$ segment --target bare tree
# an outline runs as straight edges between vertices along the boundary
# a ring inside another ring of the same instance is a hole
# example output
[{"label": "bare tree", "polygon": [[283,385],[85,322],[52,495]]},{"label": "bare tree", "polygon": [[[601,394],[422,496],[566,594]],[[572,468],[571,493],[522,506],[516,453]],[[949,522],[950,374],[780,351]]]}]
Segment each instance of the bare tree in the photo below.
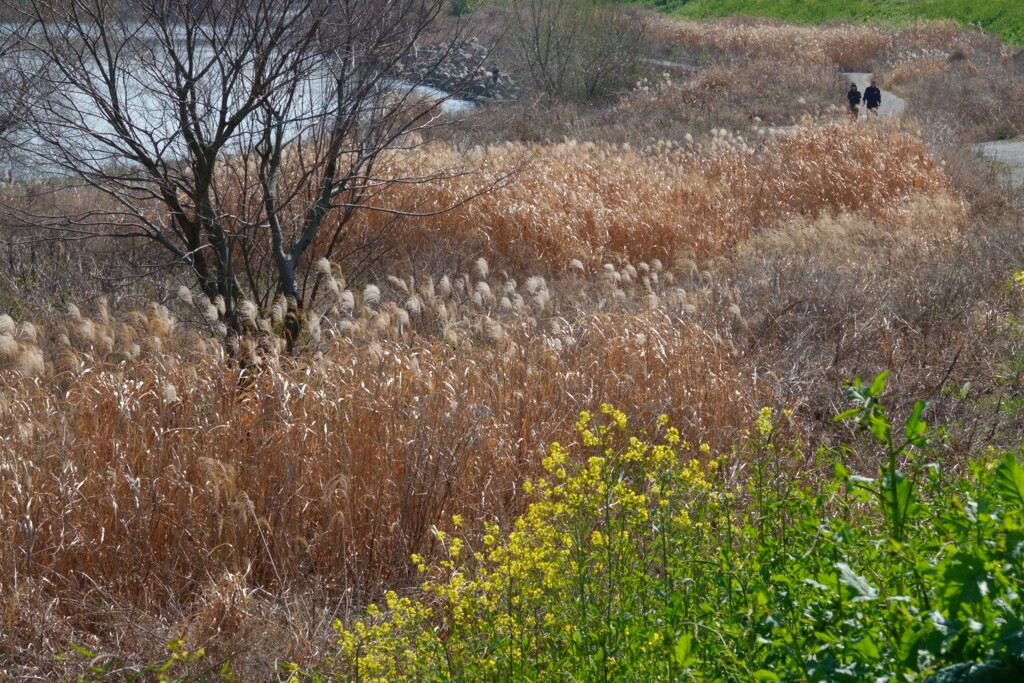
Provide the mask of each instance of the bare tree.
[{"label": "bare tree", "polygon": [[[210,300],[223,301],[223,320],[230,330],[242,330],[238,304],[245,295],[265,301],[281,292],[288,299],[291,339],[296,335],[310,283],[299,275],[309,268],[311,247],[317,243],[319,256],[334,256],[345,242],[346,227],[358,210],[397,211],[371,202],[376,191],[391,184],[427,181],[429,176],[399,177],[377,170],[386,153],[418,143],[420,133],[437,124],[439,106],[424,103],[416,87],[443,67],[459,44],[459,24],[439,26],[444,0],[89,0],[23,0],[7,11],[20,10],[21,20],[0,27],[21,49],[10,65],[37,94],[60,93],[58,97],[38,97],[30,138],[17,143],[43,172],[71,178],[106,195],[115,207],[57,217],[36,215],[22,207],[18,214],[27,223],[48,226],[66,236],[110,235],[146,239],[192,270],[196,285]],[[425,62],[411,59],[428,37],[434,46]]]},{"label": "bare tree", "polygon": [[628,85],[635,79],[639,63],[639,51],[644,43],[643,21],[634,12],[606,0],[513,0],[511,6],[515,24],[514,43],[535,87],[548,97],[595,99]]}]

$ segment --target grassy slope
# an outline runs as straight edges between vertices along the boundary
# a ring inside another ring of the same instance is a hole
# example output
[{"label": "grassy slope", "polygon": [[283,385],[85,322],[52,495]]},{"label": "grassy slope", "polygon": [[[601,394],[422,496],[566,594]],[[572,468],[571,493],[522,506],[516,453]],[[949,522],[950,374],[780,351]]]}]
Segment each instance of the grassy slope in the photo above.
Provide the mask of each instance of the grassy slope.
[{"label": "grassy slope", "polygon": [[692,0],[680,3],[670,1],[666,4],[683,16],[694,18],[718,17],[739,13],[762,16],[770,16],[798,22],[819,22],[833,20],[900,22],[921,19],[954,19],[962,23],[977,25],[986,31],[999,34],[1009,42],[1024,46],[1024,4],[1018,0],[980,0],[968,3],[961,0],[829,0],[825,2],[814,0]]}]

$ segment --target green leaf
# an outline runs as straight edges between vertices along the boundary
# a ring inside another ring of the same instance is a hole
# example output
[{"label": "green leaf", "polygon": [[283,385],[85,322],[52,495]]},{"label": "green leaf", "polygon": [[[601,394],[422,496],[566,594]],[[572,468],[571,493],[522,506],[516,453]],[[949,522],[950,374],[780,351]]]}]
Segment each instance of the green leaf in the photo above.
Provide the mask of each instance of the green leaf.
[{"label": "green leaf", "polygon": [[92,658],[96,658],[97,656],[96,654],[72,642],[68,644],[78,652],[86,657]]},{"label": "green leaf", "polygon": [[890,371],[884,371],[877,375],[874,379],[869,390],[869,394],[876,397],[880,395],[886,386],[886,381]]},{"label": "green leaf", "polygon": [[878,590],[870,585],[865,578],[858,575],[852,571],[848,564],[844,563],[837,563],[833,566],[839,571],[839,579],[841,583],[849,587],[854,595],[850,602],[862,602],[875,600],[878,596]]},{"label": "green leaf", "polygon": [[1020,506],[1024,504],[1024,468],[1016,460],[1014,456],[1010,455],[1003,458],[996,469],[996,491],[1000,498],[1008,503]]},{"label": "green leaf", "polygon": [[696,658],[692,654],[692,644],[693,636],[690,634],[682,634],[676,642],[674,649],[674,657],[677,664],[681,667],[685,668],[690,666],[696,662]]},{"label": "green leaf", "polygon": [[879,659],[880,653],[876,645],[870,637],[866,635],[864,637],[854,642],[849,646],[851,650],[858,652],[864,657],[866,661],[873,662]]},{"label": "green leaf", "polygon": [[863,409],[858,407],[849,409],[835,416],[833,420],[837,421],[843,420],[858,415]]},{"label": "green leaf", "polygon": [[916,441],[918,437],[926,431],[927,427],[927,423],[920,419],[927,406],[927,402],[919,400],[915,402],[912,412],[905,422],[905,435],[908,440]]},{"label": "green leaf", "polygon": [[850,477],[849,472],[841,462],[837,459],[834,463],[834,473],[837,480],[843,481],[847,481]]},{"label": "green leaf", "polygon": [[962,605],[979,603],[989,592],[989,574],[985,566],[984,558],[961,550],[952,558],[944,573],[945,585],[943,591],[943,597],[946,601],[946,613],[953,619],[959,618],[959,612]]},{"label": "green leaf", "polygon": [[888,441],[891,427],[884,412],[880,408],[871,412],[868,419],[870,429],[874,437],[880,441]]},{"label": "green leaf", "polygon": [[763,669],[752,672],[752,679],[755,681],[759,681],[769,683],[774,683],[782,680],[776,673]]}]

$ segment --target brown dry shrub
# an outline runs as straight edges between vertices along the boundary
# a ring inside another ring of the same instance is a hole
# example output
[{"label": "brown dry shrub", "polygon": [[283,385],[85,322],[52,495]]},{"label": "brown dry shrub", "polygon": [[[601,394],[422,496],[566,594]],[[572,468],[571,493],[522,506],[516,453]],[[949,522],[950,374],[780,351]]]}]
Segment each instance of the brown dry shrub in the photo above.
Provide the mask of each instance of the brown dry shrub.
[{"label": "brown dry shrub", "polygon": [[891,33],[882,28],[848,25],[808,26],[788,24],[777,20],[741,17],[715,20],[706,22],[682,21],[665,17],[652,18],[650,31],[654,39],[667,46],[697,53],[705,49],[720,52],[763,57],[774,60],[782,70],[802,61],[824,59],[844,71],[866,71],[872,59],[890,45]]},{"label": "brown dry shrub", "polygon": [[[640,152],[629,146],[569,142],[547,146],[507,145],[461,153],[452,147],[434,145],[409,155],[403,162],[418,169],[432,163],[452,166],[464,158],[479,158],[500,166],[501,160],[529,158],[531,163],[507,184],[479,200],[439,216],[403,221],[395,247],[409,263],[429,261],[437,254],[482,253],[494,262],[519,270],[537,263],[555,271],[564,269],[574,257],[590,264],[618,257],[633,261],[660,259],[668,263],[686,252],[704,258],[721,254],[760,231],[794,216],[842,213],[869,203],[896,219],[905,201],[916,195],[950,198],[954,193],[939,165],[912,132],[834,124],[809,125],[799,133],[752,144],[722,133],[707,144],[684,148],[665,142]],[[467,195],[470,178],[462,176],[426,187],[401,186],[405,196],[385,199],[395,205],[416,203],[416,193],[425,192],[439,205]],[[349,238],[356,244],[382,234],[382,217],[366,211],[354,224]]]},{"label": "brown dry shrub", "polygon": [[[545,333],[531,323],[511,324],[488,345],[460,336],[365,343],[336,336],[325,356],[258,373],[240,396],[239,371],[213,356],[185,361],[170,349],[116,366],[88,365],[69,377],[66,390],[54,393],[52,380],[4,377],[0,448],[0,594],[21,596],[13,617],[4,620],[4,656],[26,670],[47,670],[56,642],[115,647],[122,657],[155,658],[163,641],[182,636],[191,648],[214,642],[244,672],[251,655],[228,652],[231,643],[255,639],[247,614],[257,609],[259,595],[319,594],[351,601],[410,580],[410,553],[433,554],[436,544],[431,529],[458,514],[507,522],[521,510],[521,480],[538,473],[537,464],[550,441],[572,442],[577,412],[608,402],[628,407],[642,425],[666,411],[689,439],[723,446],[738,435],[758,403],[756,388],[741,377],[724,342],[665,309],[648,312],[590,313],[564,319]],[[282,659],[300,656],[294,638],[270,646]],[[156,633],[131,633],[134,624]],[[55,599],[56,612],[41,609]],[[40,651],[30,644],[49,641]]]},{"label": "brown dry shrub", "polygon": [[[898,412],[918,397],[931,400],[931,421],[959,426],[944,451],[948,466],[958,465],[992,436],[1013,434],[1018,416],[988,409],[984,395],[1000,396],[1018,389],[1006,386],[999,360],[1010,353],[1014,335],[1006,317],[1020,303],[1005,299],[1005,282],[1022,249],[1001,247],[1020,230],[1012,224],[965,226],[956,206],[923,199],[907,205],[904,219],[895,223],[878,215],[869,204],[856,213],[813,219],[799,219],[757,237],[738,249],[734,259],[720,269],[721,296],[740,302],[745,324],[732,328],[744,359],[773,377],[772,392],[782,405],[795,408],[815,437],[849,441],[851,434],[832,431],[829,418],[843,409],[842,382],[856,376],[868,377],[883,370],[892,370],[892,399]],[[975,387],[969,397],[955,390],[969,382]]]},{"label": "brown dry shrub", "polygon": [[652,83],[647,82],[608,110],[595,116],[588,126],[588,133],[609,141],[630,142],[669,139],[682,140],[687,133],[703,138],[710,128],[724,127],[743,131],[757,125],[792,124],[807,115],[819,117],[828,113],[836,103],[836,94],[843,91],[843,81],[832,65],[824,60],[807,59],[783,68],[771,58],[760,56],[746,59],[721,60],[686,78],[669,77],[667,73]]},{"label": "brown dry shrub", "polygon": [[946,146],[1015,136],[1024,134],[1024,75],[1017,73],[1005,47],[997,37],[966,30],[952,22],[919,24],[896,32],[890,47],[879,55],[877,69],[882,86],[895,89],[910,102],[911,111],[920,122],[922,131],[929,141],[936,141]]},{"label": "brown dry shrub", "polygon": [[888,71],[882,83],[886,88],[897,89],[909,82],[946,74],[950,68],[948,59],[938,59],[925,57],[903,62]]}]

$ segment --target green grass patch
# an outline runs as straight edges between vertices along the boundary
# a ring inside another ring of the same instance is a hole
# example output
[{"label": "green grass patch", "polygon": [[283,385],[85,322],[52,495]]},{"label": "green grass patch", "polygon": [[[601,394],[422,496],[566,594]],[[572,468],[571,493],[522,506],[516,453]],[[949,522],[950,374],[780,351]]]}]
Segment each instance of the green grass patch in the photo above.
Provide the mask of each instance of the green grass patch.
[{"label": "green grass patch", "polygon": [[972,3],[958,0],[799,0],[656,0],[655,4],[686,18],[710,18],[741,14],[772,17],[802,23],[817,23],[836,20],[859,22],[906,23],[924,19],[950,19],[1000,35],[1008,42],[1024,46],[1024,4],[1018,0],[978,0]]}]

